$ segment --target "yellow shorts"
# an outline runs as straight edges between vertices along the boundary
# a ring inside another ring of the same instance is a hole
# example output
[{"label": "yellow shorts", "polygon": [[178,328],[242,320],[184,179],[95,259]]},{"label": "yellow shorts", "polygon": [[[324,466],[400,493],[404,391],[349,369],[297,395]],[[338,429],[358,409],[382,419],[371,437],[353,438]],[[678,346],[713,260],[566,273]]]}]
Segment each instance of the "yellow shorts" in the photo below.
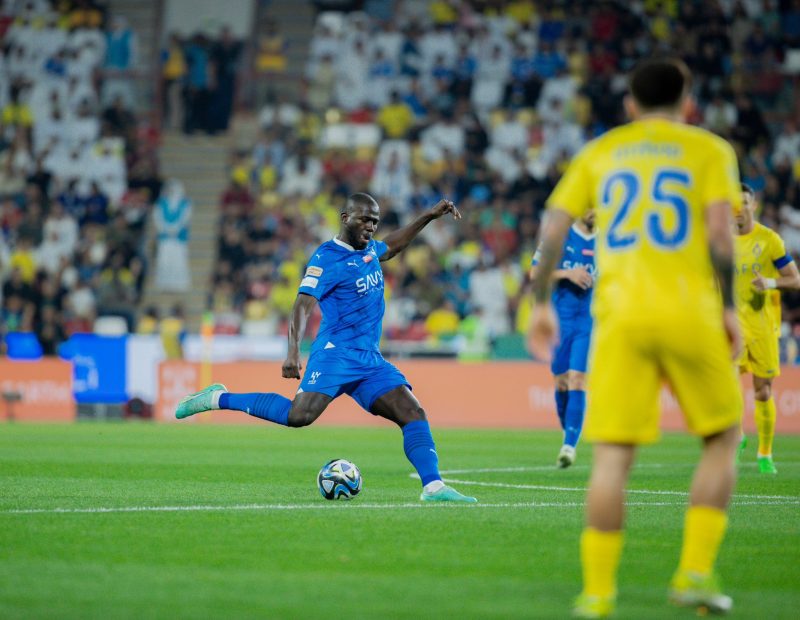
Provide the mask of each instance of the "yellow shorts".
[{"label": "yellow shorts", "polygon": [[742,353],[737,362],[742,373],[749,373],[762,378],[772,378],[780,375],[779,343],[777,333],[764,333],[756,334],[745,329],[743,333],[744,339],[744,345]]},{"label": "yellow shorts", "polygon": [[650,443],[658,440],[660,416],[659,398],[662,381],[669,384],[682,409],[687,425],[691,432],[702,437],[713,435],[741,422],[743,403],[735,366],[731,361],[730,348],[721,325],[709,324],[701,327],[694,323],[647,325],[634,325],[613,319],[596,322],[589,367],[587,391],[587,416],[584,434],[587,441],[632,444]]}]

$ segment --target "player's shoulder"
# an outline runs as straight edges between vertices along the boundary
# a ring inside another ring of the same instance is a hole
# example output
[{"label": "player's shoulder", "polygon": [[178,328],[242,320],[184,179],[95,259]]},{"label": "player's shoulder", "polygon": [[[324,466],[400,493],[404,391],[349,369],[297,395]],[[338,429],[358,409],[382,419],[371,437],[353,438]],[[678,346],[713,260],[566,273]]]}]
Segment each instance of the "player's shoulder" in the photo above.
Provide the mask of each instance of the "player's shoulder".
[{"label": "player's shoulder", "polygon": [[314,265],[323,265],[335,263],[341,256],[341,248],[331,240],[330,240],[323,243],[313,251],[309,258],[308,263]]},{"label": "player's shoulder", "polygon": [[717,154],[721,153],[730,154],[735,156],[733,148],[728,141],[716,134],[701,127],[680,123],[675,123],[674,128],[676,135],[680,135],[685,139],[692,142],[694,144]]},{"label": "player's shoulder", "polygon": [[760,222],[755,222],[754,225],[757,236],[761,239],[765,241],[775,243],[779,243],[782,241],[780,235],[776,231]]}]

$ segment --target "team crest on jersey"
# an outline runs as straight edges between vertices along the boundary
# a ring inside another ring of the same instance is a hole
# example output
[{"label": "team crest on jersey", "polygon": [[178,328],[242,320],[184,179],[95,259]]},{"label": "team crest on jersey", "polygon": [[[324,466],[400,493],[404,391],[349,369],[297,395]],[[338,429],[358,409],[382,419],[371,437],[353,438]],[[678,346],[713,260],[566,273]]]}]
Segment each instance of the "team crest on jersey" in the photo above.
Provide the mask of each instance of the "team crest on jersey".
[{"label": "team crest on jersey", "polygon": [[756,243],[753,247],[753,254],[755,257],[759,257],[761,255],[762,251],[760,244]]}]

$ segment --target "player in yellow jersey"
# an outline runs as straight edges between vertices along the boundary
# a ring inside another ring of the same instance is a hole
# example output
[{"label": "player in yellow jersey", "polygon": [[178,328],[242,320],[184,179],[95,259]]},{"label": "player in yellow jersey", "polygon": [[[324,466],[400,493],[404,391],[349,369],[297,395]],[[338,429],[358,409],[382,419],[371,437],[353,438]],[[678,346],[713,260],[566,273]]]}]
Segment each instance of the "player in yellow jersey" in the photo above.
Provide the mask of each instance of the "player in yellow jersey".
[{"label": "player in yellow jersey", "polygon": [[[776,408],[772,393],[772,382],[780,373],[778,340],[780,324],[780,295],[777,289],[800,289],[800,273],[796,264],[786,251],[784,243],[777,233],[756,221],[754,217],[757,205],[754,190],[742,183],[743,207],[736,217],[734,299],[743,335],[743,350],[739,360],[740,371],[752,373],[755,402],[755,415],[759,440],[757,460],[760,473],[777,474],[772,457],[772,448],[776,419]],[[740,456],[747,444],[746,436],[742,435]]]},{"label": "player in yellow jersey", "polygon": [[616,576],[621,552],[625,486],[638,446],[659,438],[659,393],[662,380],[669,383],[679,402],[690,431],[702,438],[703,450],[691,488],[680,563],[670,585],[670,600],[677,604],[724,613],[732,608],[732,600],[721,592],[713,569],[727,523],[726,510],[735,482],[734,456],[739,439],[742,403],[733,357],[742,343],[733,303],[733,263],[732,210],[740,207],[739,175],[732,147],[707,131],[681,123],[691,109],[689,70],[677,59],[643,61],[631,74],[626,109],[633,121],[594,140],[576,155],[548,201],[548,209],[539,244],[540,255],[529,344],[536,356],[546,358],[559,332],[550,302],[550,275],[559,257],[564,237],[573,220],[594,208],[597,231],[595,254],[597,275],[592,310],[596,325],[588,369],[586,439],[595,443],[593,467],[587,497],[587,523],[581,538],[583,589],[573,608],[578,617],[605,617],[613,612],[616,595]]}]

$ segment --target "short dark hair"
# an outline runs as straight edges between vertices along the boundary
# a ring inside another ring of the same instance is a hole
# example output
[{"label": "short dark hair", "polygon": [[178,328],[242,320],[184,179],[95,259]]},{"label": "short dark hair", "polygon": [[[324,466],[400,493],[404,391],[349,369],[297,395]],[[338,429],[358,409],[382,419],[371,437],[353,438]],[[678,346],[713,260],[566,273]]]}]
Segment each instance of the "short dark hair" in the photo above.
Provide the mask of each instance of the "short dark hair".
[{"label": "short dark hair", "polygon": [[373,197],[366,193],[358,192],[349,196],[341,212],[345,213],[349,211],[351,205],[359,204],[368,206],[374,204],[377,206],[377,201]]},{"label": "short dark hair", "polygon": [[656,109],[673,108],[679,104],[688,91],[691,84],[691,74],[685,63],[679,59],[667,57],[647,59],[639,63],[633,70],[629,78],[629,90],[634,99],[640,107],[646,110]]},{"label": "short dark hair", "polygon": [[753,188],[752,187],[745,183],[741,183],[741,189],[742,193],[744,193],[748,194],[754,198],[755,196],[755,192]]}]

